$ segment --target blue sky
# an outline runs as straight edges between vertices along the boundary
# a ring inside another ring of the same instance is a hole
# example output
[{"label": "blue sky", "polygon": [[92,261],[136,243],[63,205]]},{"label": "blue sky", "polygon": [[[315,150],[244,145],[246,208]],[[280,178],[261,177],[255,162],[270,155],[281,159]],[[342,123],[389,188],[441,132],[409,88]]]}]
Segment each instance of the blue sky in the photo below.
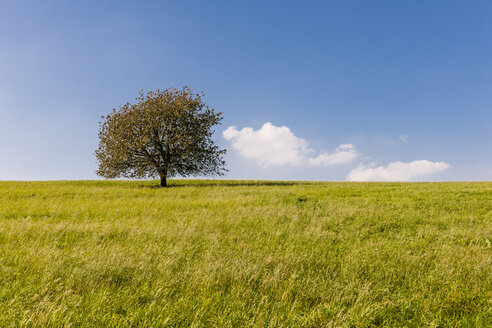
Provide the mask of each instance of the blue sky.
[{"label": "blue sky", "polygon": [[134,99],[138,91],[187,85],[206,94],[206,103],[224,113],[224,119],[216,134],[217,143],[228,149],[229,178],[347,180],[492,180],[492,1],[120,1],[1,1],[0,7],[0,179],[95,179],[98,120],[114,107]]}]

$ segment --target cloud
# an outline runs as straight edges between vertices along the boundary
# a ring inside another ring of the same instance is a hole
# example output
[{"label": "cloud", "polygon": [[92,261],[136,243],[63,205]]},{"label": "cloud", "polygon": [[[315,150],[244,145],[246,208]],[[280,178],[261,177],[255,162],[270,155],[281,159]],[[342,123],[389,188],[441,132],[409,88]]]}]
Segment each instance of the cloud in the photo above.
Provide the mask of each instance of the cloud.
[{"label": "cloud", "polygon": [[256,131],[250,127],[246,127],[240,130],[233,126],[227,128],[223,133],[223,137],[230,142],[239,155],[245,158],[255,160],[263,167],[284,165],[301,166],[324,166],[347,163],[355,159],[358,155],[354,146],[350,144],[339,145],[333,153],[322,153],[314,157],[310,155],[315,152],[313,149],[309,148],[308,142],[304,139],[298,137],[286,126],[277,127],[270,123],[265,123],[261,128]]},{"label": "cloud", "polygon": [[402,142],[406,143],[408,141],[409,137],[408,135],[403,134],[399,136],[399,138]]},{"label": "cloud", "polygon": [[366,166],[362,165],[351,171],[347,177],[347,180],[352,181],[408,181],[420,177],[443,171],[450,167],[449,163],[441,162],[433,162],[426,160],[420,160],[406,163],[404,162],[391,162],[385,167],[382,166],[374,168],[367,168]]},{"label": "cloud", "polygon": [[347,163],[352,161],[357,158],[358,154],[355,148],[352,144],[342,144],[336,148],[335,152],[331,153],[323,153],[315,157],[308,158],[308,163],[314,166],[320,166],[340,164]]},{"label": "cloud", "polygon": [[261,166],[280,165],[289,164],[295,166],[301,165],[305,154],[310,152],[306,141],[295,136],[287,126],[277,127],[269,123],[265,123],[260,129],[256,131],[249,127],[244,128],[240,130],[233,126],[226,129],[223,133],[224,138],[232,142],[233,148],[238,152],[240,156],[250,159],[257,159]]}]

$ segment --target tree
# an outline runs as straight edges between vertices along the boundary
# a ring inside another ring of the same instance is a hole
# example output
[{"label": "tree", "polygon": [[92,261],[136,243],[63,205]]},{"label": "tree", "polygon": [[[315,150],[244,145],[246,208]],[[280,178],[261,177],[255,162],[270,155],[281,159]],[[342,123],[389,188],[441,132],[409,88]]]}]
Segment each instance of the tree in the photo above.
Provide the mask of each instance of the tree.
[{"label": "tree", "polygon": [[131,178],[150,178],[159,177],[161,187],[167,186],[167,178],[176,176],[205,175],[223,175],[226,170],[223,155],[226,151],[215,145],[212,139],[213,127],[219,124],[222,119],[222,113],[210,109],[202,100],[203,94],[194,94],[192,90],[186,86],[182,89],[171,89],[151,91],[145,94],[141,91],[134,104],[127,103],[118,109],[113,109],[111,114],[101,117],[99,132],[99,146],[95,153],[99,166],[96,174],[108,178],[126,177]]}]

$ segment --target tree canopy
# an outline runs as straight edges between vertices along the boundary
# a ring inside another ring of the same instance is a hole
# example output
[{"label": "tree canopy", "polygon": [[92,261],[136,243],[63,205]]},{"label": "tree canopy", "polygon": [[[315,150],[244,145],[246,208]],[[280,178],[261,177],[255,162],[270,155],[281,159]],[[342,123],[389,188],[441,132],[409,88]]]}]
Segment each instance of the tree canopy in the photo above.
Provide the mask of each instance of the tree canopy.
[{"label": "tree canopy", "polygon": [[96,174],[108,178],[126,177],[131,178],[160,178],[161,186],[167,186],[167,177],[206,175],[223,175],[226,170],[223,156],[226,151],[218,147],[212,139],[213,127],[221,122],[222,114],[207,106],[203,100],[203,94],[194,93],[191,89],[186,86],[181,89],[170,89],[150,91],[146,93],[141,92],[134,103],[128,103],[113,110],[111,114],[102,117],[99,130],[99,146],[95,153],[99,166]]}]

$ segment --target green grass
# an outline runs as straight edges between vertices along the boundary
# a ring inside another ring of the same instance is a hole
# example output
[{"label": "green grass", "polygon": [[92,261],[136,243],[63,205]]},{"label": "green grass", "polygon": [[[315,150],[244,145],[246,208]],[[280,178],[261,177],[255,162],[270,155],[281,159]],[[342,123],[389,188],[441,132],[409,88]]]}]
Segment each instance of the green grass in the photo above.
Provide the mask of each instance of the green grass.
[{"label": "green grass", "polygon": [[491,327],[492,316],[492,183],[296,183],[196,180],[174,180],[168,189],[155,188],[156,182],[92,181],[54,182],[0,182],[0,326],[157,327],[161,326],[226,327],[248,326],[263,327]]}]

